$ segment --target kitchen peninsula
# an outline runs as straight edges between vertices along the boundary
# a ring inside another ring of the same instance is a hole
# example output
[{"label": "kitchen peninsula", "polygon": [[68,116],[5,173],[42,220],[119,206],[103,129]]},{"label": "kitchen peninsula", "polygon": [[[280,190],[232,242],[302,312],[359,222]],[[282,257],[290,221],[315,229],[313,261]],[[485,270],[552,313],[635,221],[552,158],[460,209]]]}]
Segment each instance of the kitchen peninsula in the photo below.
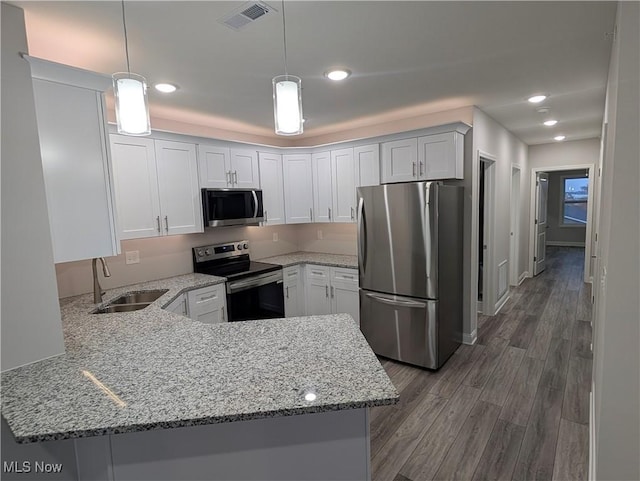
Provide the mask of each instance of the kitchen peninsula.
[{"label": "kitchen peninsula", "polygon": [[133,312],[95,314],[91,294],[61,300],[66,354],[2,373],[2,413],[20,448],[35,442],[67,444],[78,466],[65,466],[67,479],[262,479],[369,479],[368,407],[396,403],[399,395],[351,317],[344,314],[205,325],[162,309],[187,290],[223,283],[225,278],[195,274],[187,275],[109,290],[104,298],[107,302],[124,293],[154,289],[169,289],[163,296],[144,309]]}]

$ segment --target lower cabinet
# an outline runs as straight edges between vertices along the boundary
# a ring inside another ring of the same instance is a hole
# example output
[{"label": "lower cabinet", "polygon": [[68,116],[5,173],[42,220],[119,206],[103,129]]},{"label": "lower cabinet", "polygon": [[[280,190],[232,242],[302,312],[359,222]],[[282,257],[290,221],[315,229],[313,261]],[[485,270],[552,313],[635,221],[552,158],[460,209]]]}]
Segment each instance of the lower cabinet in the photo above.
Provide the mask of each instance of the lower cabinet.
[{"label": "lower cabinet", "polygon": [[210,324],[227,322],[226,311],[226,296],[224,283],[217,285],[198,289],[187,292],[188,315],[191,319]]},{"label": "lower cabinet", "polygon": [[304,316],[306,311],[305,304],[303,273],[304,271],[302,266],[294,266],[283,268],[285,313],[285,317],[295,317]]},{"label": "lower cabinet", "polygon": [[168,305],[164,309],[173,313],[188,317],[188,313],[187,296],[186,294],[181,294]]},{"label": "lower cabinet", "polygon": [[359,323],[358,273],[356,269],[339,268],[313,265],[305,265],[305,281],[306,315],[319,315],[343,313],[349,314]]}]

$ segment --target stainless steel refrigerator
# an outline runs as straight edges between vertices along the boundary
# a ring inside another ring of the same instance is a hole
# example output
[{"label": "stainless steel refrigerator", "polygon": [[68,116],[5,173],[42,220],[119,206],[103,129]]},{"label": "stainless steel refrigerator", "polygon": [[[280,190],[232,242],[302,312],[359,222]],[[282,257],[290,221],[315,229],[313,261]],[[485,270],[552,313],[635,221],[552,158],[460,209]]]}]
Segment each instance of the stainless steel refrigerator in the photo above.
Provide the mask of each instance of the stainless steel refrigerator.
[{"label": "stainless steel refrigerator", "polygon": [[438,369],[459,346],[462,337],[463,289],[463,188],[432,182],[411,182],[358,188],[358,251],[360,291],[360,314],[361,330],[375,353],[382,356],[431,369]]}]

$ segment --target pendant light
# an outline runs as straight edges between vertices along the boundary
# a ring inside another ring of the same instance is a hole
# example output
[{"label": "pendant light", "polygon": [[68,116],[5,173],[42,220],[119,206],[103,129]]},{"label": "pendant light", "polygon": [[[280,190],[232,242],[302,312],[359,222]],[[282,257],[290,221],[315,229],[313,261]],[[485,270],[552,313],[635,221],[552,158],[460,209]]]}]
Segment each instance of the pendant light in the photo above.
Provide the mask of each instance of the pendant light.
[{"label": "pendant light", "polygon": [[127,68],[127,72],[120,72],[112,74],[115,98],[115,109],[118,133],[133,136],[142,136],[151,134],[148,106],[147,93],[147,84],[145,78],[141,76],[131,72],[130,67],[125,12],[124,0],[121,1]]},{"label": "pendant light", "polygon": [[303,133],[303,122],[301,92],[301,78],[288,74],[286,39],[285,6],[285,0],[282,0],[283,34],[285,74],[273,78],[274,120],[275,118],[275,133],[279,135],[298,135]]}]

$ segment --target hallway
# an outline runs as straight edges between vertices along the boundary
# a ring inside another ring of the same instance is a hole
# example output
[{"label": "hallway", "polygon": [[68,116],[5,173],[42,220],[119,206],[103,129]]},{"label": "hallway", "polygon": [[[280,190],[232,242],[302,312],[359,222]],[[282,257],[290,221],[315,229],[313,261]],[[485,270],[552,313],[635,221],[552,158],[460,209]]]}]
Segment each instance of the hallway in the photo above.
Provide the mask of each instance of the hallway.
[{"label": "hallway", "polygon": [[439,372],[431,372],[381,358],[384,367],[400,392],[400,404],[371,409],[371,441],[372,479],[380,481],[465,480],[511,479],[516,480],[584,480],[588,479],[589,396],[592,366],[590,285],[582,283],[584,248],[548,247],[547,252],[547,267],[544,272],[512,289],[510,299],[498,314],[492,317],[479,316],[478,342],[474,346],[462,345]]}]

